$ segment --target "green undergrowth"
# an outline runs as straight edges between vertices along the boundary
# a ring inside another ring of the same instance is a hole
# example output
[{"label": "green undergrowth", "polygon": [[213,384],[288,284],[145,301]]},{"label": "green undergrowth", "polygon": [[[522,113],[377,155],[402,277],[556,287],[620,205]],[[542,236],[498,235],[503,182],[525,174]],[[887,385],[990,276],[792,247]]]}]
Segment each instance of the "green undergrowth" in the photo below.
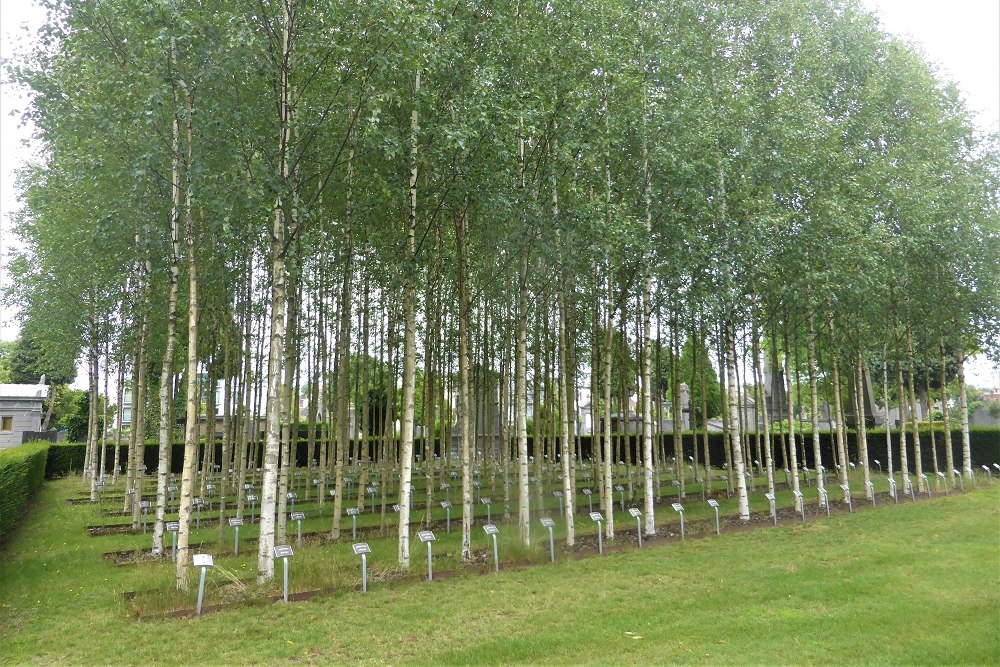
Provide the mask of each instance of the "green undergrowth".
[{"label": "green undergrowth", "polygon": [[[517,547],[516,525],[500,523],[502,560],[530,560],[538,564],[481,575],[474,568],[430,583],[417,579],[426,568],[426,547],[413,539],[411,580],[397,581],[395,538],[371,539],[369,594],[356,593],[360,565],[350,548],[350,525],[343,543],[306,544],[291,560],[292,592],[318,588],[324,592],[310,601],[285,605],[269,601],[279,588],[234,584],[220,571],[210,574],[207,604],[222,604],[225,610],[198,618],[136,617],[136,605],[163,610],[194,607],[194,596],[171,593],[173,570],[168,562],[118,566],[100,556],[104,552],[146,546],[148,535],[87,536],[82,526],[94,521],[98,507],[65,503],[79,489],[79,479],[47,483],[0,557],[0,662],[7,664],[65,662],[78,664],[159,663],[179,664],[364,663],[481,664],[539,663],[828,664],[997,664],[1000,651],[1000,485],[898,505],[865,506],[858,490],[853,515],[841,510],[820,521],[812,504],[805,524],[785,518],[780,528],[766,527],[680,542],[674,534],[653,549],[611,548],[606,556],[571,559],[562,548],[556,565],[547,564],[547,533],[535,523],[532,548]],[[434,548],[436,571],[458,570],[458,519],[453,517],[451,537],[439,531]],[[253,581],[254,556],[228,557],[232,535],[228,528],[216,562],[239,579]],[[473,548],[488,570],[493,553],[480,525],[473,528]],[[712,514],[698,498],[685,501],[692,527]],[[657,510],[661,530],[675,532],[676,517],[668,505]],[[582,541],[594,537],[596,528],[584,514],[577,521]],[[623,515],[618,525],[634,529],[634,521]],[[755,497],[751,507],[762,514],[767,508]],[[135,600],[125,600],[125,591],[139,592]],[[724,516],[734,508],[723,499]],[[779,505],[791,501],[779,493]]]}]

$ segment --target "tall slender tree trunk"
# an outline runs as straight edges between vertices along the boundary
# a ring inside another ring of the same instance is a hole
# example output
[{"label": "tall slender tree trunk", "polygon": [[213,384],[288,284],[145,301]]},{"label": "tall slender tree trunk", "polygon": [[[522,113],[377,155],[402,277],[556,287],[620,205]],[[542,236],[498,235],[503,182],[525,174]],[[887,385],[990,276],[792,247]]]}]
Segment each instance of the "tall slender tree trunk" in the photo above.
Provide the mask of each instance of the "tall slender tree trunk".
[{"label": "tall slender tree trunk", "polygon": [[[270,340],[269,344],[266,417],[267,430],[264,454],[261,502],[261,516],[258,545],[257,574],[259,583],[270,581],[274,574],[274,557],[275,517],[279,454],[281,442],[282,365],[285,343],[286,278],[285,256],[287,191],[283,188],[274,209],[270,243],[271,277],[270,312]],[[284,0],[283,5],[279,83],[279,123],[277,175],[282,185],[287,185],[289,176],[290,110],[291,88],[289,78],[291,70],[291,56],[295,15],[295,0]]]},{"label": "tall slender tree trunk", "polygon": [[970,441],[968,408],[965,373],[965,352],[959,348],[957,355],[957,367],[959,398],[959,403],[958,407],[960,420],[962,445],[963,465],[962,471],[968,481],[972,481],[971,445]]},{"label": "tall slender tree trunk", "polygon": [[740,429],[739,408],[739,393],[736,389],[737,385],[735,351],[735,330],[733,325],[727,321],[725,327],[726,349],[726,371],[728,378],[728,393],[730,420],[730,433],[733,462],[735,466],[737,495],[740,520],[744,522],[749,521],[749,508]]},{"label": "tall slender tree trunk", "polygon": [[416,333],[416,254],[415,237],[417,210],[418,144],[419,121],[418,104],[420,85],[420,70],[415,74],[414,91],[414,107],[411,113],[410,138],[409,212],[406,228],[406,273],[403,292],[404,328],[403,370],[403,406],[400,460],[399,517],[398,544],[398,562],[401,567],[408,568],[410,559],[409,538],[410,504],[413,457]]},{"label": "tall slender tree trunk", "polygon": [[[529,467],[527,437],[527,352],[528,290],[527,280],[528,274],[528,252],[527,247],[522,252],[519,264],[516,328],[515,377],[515,423],[518,457],[518,525],[520,538],[525,546],[530,546],[530,508],[529,485]],[[523,140],[521,146],[523,164]]]},{"label": "tall slender tree trunk", "polygon": [[[813,315],[810,313],[808,317],[807,359],[810,389],[811,405],[811,418],[814,465],[817,483],[817,491],[821,497],[825,486],[822,468],[821,443],[819,429],[819,411],[816,356],[816,334]],[[796,498],[796,509],[800,510],[798,498]]]},{"label": "tall slender tree trunk", "polygon": [[178,306],[180,251],[181,182],[180,119],[175,116],[173,123],[172,148],[172,174],[171,178],[172,204],[170,215],[170,253],[166,343],[161,370],[159,396],[158,463],[155,520],[153,530],[153,554],[158,555],[162,554],[167,481],[170,470],[172,425],[170,421],[171,412],[173,367],[176,349]]},{"label": "tall slender tree trunk", "polygon": [[186,591],[188,587],[188,575],[191,559],[189,548],[193,494],[199,431],[199,405],[197,387],[198,365],[198,281],[195,232],[193,214],[193,189],[191,181],[192,176],[193,132],[192,93],[185,88],[185,126],[187,145],[187,165],[184,212],[186,225],[186,239],[188,282],[187,398],[186,413],[186,431],[179,515],[180,525],[177,540],[176,583],[178,591]]}]

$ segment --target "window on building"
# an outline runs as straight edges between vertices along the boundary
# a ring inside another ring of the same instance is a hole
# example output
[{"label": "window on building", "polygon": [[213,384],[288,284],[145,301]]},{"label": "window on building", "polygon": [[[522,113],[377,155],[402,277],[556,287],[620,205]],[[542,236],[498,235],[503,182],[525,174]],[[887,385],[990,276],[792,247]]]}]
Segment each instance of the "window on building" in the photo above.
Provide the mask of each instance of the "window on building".
[{"label": "window on building", "polygon": [[13,416],[2,416],[0,419],[0,432],[8,433],[13,431]]}]

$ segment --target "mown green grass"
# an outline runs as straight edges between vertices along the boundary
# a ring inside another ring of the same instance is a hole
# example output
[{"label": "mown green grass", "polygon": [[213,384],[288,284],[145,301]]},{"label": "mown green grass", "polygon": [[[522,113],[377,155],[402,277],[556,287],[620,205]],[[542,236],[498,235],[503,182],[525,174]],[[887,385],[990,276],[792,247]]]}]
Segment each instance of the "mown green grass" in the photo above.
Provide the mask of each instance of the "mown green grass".
[{"label": "mown green grass", "polygon": [[[667,546],[480,576],[474,574],[429,583],[373,584],[367,596],[353,592],[357,563],[346,544],[306,547],[292,561],[293,590],[319,584],[334,571],[333,592],[305,603],[247,605],[193,619],[134,620],[123,591],[169,589],[173,571],[168,563],[118,567],[100,558],[101,552],[145,546],[148,537],[122,535],[91,538],[81,528],[96,517],[96,507],[64,503],[80,483],[67,480],[46,484],[15,537],[0,555],[0,661],[9,664],[66,662],[79,664],[364,663],[478,664],[542,663],[825,664],[997,664],[1000,656],[1000,485],[965,494],[836,515],[832,518],[726,534],[719,538],[671,542]],[[372,569],[384,568],[395,558],[394,540],[373,543]],[[237,572],[253,570],[252,556],[218,561]],[[426,551],[413,541],[413,573],[423,572]],[[457,545],[454,534],[435,548],[446,561]],[[515,527],[503,526],[502,555],[509,555]],[[488,545],[477,526],[474,546],[485,551]],[[211,599],[218,599],[222,577],[214,576]],[[662,523],[677,519],[666,508],[658,513]],[[545,532],[533,526],[533,537],[543,539]]]}]

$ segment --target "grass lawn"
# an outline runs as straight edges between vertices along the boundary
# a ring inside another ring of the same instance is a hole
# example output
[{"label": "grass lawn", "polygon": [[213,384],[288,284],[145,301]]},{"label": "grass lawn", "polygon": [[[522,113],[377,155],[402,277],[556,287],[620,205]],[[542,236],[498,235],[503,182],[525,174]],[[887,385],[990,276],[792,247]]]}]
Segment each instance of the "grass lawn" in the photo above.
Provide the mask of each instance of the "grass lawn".
[{"label": "grass lawn", "polygon": [[[1000,484],[968,493],[873,509],[856,498],[856,513],[742,532],[637,550],[480,576],[471,574],[426,583],[372,584],[367,596],[353,591],[358,565],[347,544],[307,546],[292,561],[293,590],[314,584],[336,563],[333,592],[290,605],[263,602],[191,619],[135,620],[122,592],[133,589],[170,600],[170,563],[117,566],[101,557],[102,552],[146,546],[147,537],[130,535],[88,536],[82,527],[99,519],[97,507],[65,503],[79,488],[79,481],[47,482],[14,538],[0,551],[0,662],[7,664],[64,662],[90,664],[349,663],[496,664],[522,663],[893,664],[1000,664]],[[394,540],[373,541],[372,569],[394,560]],[[234,571],[252,572],[252,546],[247,557],[217,561]],[[413,574],[424,572],[425,547],[413,540]],[[214,575],[209,600],[224,601],[224,577]],[[454,548],[454,535],[434,547],[444,560]],[[484,551],[488,545],[477,526],[474,546]],[[672,510],[658,509],[660,521],[675,521]],[[511,525],[500,525],[509,540],[517,530]],[[533,537],[543,539],[543,530],[533,526]],[[535,558],[547,556],[540,543]]]}]

